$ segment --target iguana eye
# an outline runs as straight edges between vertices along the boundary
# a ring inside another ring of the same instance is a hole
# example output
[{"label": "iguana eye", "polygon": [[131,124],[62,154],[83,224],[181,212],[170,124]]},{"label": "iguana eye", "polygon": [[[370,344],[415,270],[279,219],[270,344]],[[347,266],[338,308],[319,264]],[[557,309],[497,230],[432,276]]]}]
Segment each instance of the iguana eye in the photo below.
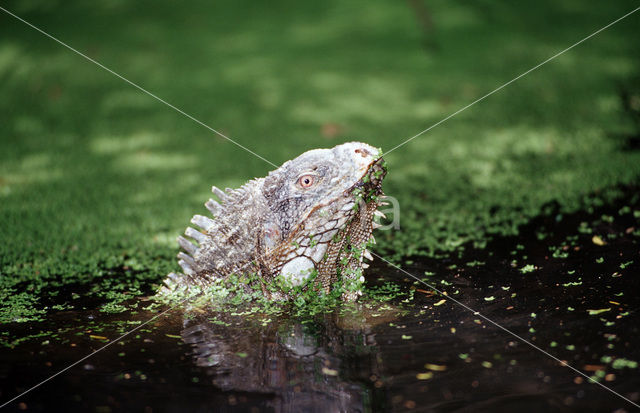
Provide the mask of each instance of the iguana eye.
[{"label": "iguana eye", "polygon": [[303,175],[298,178],[298,185],[299,185],[303,188],[308,188],[312,186],[315,182],[316,178],[314,175],[306,174],[307,175]]}]

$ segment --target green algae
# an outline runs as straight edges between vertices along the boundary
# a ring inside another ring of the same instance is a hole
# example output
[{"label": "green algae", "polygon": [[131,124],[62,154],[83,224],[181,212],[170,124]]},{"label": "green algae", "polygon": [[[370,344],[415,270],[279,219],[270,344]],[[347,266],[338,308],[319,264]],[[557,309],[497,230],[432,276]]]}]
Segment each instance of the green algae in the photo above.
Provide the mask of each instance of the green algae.
[{"label": "green algae", "polygon": [[[204,311],[210,313],[223,313],[234,317],[253,318],[266,322],[270,321],[269,316],[287,315],[310,323],[315,316],[335,312],[342,314],[357,314],[364,309],[370,312],[392,310],[400,312],[413,300],[415,291],[411,289],[407,289],[396,283],[386,282],[380,285],[366,286],[359,282],[355,284],[340,278],[334,283],[328,293],[324,292],[321,284],[318,284],[317,274],[313,274],[303,285],[295,286],[282,277],[277,277],[269,282],[260,281],[255,274],[232,275],[226,278],[213,281],[206,286],[194,286],[165,291],[152,298],[164,306],[188,306],[190,312]],[[360,291],[361,296],[357,302],[344,302],[342,297],[344,292]],[[264,295],[263,288],[274,293],[284,292],[288,295],[286,299],[274,300]],[[224,325],[225,320],[219,320]]]}]

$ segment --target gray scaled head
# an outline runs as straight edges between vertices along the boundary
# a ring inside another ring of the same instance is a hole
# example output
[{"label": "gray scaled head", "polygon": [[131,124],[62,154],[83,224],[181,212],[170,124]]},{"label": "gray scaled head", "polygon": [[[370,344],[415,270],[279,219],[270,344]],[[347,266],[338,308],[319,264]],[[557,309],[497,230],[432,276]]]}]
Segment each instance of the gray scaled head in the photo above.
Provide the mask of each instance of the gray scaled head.
[{"label": "gray scaled head", "polygon": [[274,267],[273,275],[281,274],[295,285],[303,283],[313,269],[317,270],[320,277],[330,278],[334,275],[322,272],[334,272],[340,269],[340,263],[334,261],[344,261],[340,250],[346,242],[367,242],[371,234],[371,223],[377,203],[377,195],[382,195],[381,184],[385,172],[379,149],[361,142],[349,142],[330,149],[315,149],[304,153],[273,171],[264,179],[262,193],[269,207],[263,226],[263,244],[268,252]]}]

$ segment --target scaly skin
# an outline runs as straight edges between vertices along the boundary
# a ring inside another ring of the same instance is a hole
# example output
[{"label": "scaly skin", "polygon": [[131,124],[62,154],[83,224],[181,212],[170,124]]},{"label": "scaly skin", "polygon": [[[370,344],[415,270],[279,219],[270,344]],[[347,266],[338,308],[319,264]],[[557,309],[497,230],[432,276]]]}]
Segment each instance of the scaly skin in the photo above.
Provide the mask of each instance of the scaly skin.
[{"label": "scaly skin", "polygon": [[266,286],[278,276],[294,286],[304,285],[312,272],[317,273],[313,287],[328,293],[338,280],[351,282],[357,288],[345,289],[342,295],[344,300],[356,300],[360,293],[358,286],[362,283],[363,257],[370,257],[365,248],[372,241],[373,217],[380,202],[378,197],[382,195],[381,183],[386,172],[378,150],[364,143],[350,142],[328,149],[317,149],[306,152],[269,173],[267,177],[251,180],[238,189],[228,189],[224,192],[215,187],[211,189],[221,202],[210,199],[205,205],[214,215],[213,219],[195,214],[191,222],[202,230],[188,228],[178,241],[183,250],[178,256],[183,273],[170,273],[165,283],[169,290],[182,289],[195,285],[205,287],[215,280],[223,279],[232,274],[257,274],[256,279],[267,298],[278,300],[293,298],[283,291],[274,291]]}]

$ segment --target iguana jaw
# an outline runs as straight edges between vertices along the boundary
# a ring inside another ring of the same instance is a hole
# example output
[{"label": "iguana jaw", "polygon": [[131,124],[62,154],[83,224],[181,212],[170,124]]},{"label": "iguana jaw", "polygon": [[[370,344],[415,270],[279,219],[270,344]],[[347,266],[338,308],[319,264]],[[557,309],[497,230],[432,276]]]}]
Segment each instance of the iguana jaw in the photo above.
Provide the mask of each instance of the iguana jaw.
[{"label": "iguana jaw", "polygon": [[359,192],[363,195],[365,202],[370,202],[371,198],[382,193],[381,183],[386,173],[386,164],[383,158],[381,157],[374,160],[368,164],[360,180],[353,185],[346,193],[353,195]]}]

